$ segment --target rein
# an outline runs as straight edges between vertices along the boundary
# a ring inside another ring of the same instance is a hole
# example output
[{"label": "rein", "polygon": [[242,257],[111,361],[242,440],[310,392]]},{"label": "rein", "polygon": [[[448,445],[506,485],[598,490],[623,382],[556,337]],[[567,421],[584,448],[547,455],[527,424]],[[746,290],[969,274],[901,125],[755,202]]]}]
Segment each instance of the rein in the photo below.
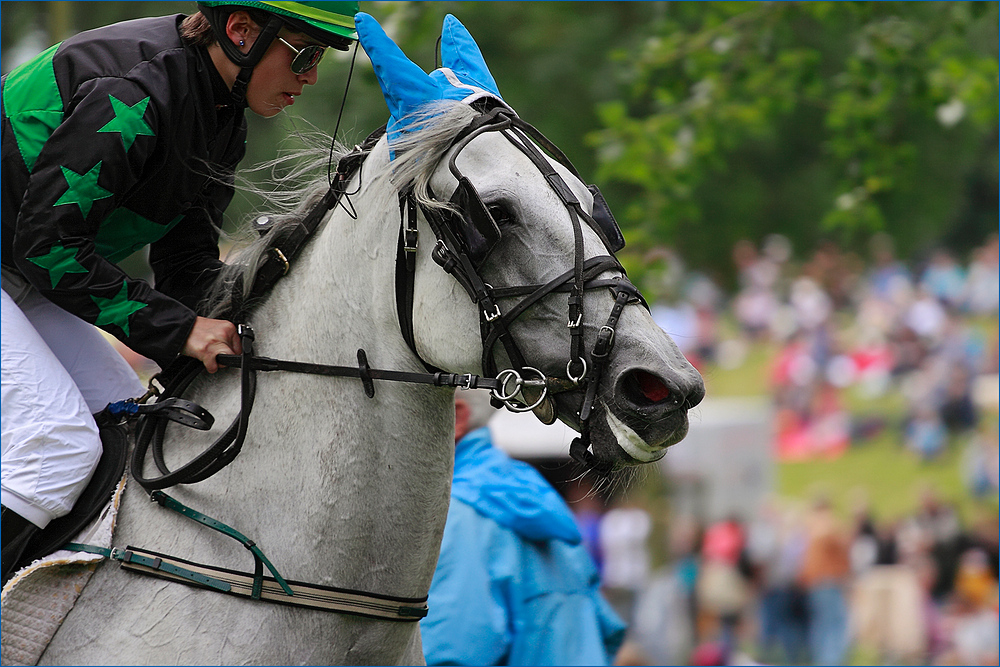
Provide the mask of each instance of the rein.
[{"label": "rein", "polygon": [[[329,365],[282,360],[256,356],[253,352],[254,333],[249,325],[239,324],[238,328],[243,350],[241,355],[217,355],[217,362],[223,366],[241,369],[241,408],[239,414],[227,430],[205,451],[178,470],[172,471],[167,467],[163,453],[164,432],[167,420],[180,421],[174,415],[181,411],[172,398],[162,399],[153,405],[165,403],[173,407],[172,412],[142,411],[146,415],[159,418],[141,420],[132,459],[132,475],[148,491],[155,491],[179,484],[197,483],[216,473],[235,459],[243,445],[256,393],[256,371],[280,371],[336,377],[360,378],[366,395],[371,399],[375,395],[374,379],[464,389],[487,389],[500,400],[510,400],[525,387],[540,387],[547,390],[543,381],[525,379],[514,370],[503,371],[495,378],[487,378],[472,374],[456,374],[444,372],[420,373],[370,368],[365,350],[357,350],[358,366]],[[162,395],[167,396],[182,392],[199,373],[202,367],[200,363],[192,371],[179,377],[165,388]],[[158,477],[145,477],[142,472],[147,452],[151,445],[154,461],[162,475]],[[201,430],[207,430],[212,424],[208,422]]]}]

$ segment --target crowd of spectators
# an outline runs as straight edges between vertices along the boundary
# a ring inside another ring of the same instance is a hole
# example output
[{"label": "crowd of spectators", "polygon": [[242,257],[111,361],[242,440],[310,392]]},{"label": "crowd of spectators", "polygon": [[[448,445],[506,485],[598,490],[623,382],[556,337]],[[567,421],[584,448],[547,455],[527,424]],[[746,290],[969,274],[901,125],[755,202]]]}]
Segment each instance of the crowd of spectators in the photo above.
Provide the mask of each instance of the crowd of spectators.
[{"label": "crowd of spectators", "polygon": [[670,517],[668,539],[669,558],[665,567],[650,570],[651,517],[637,506],[614,507],[603,515],[602,536],[598,544],[606,595],[629,625],[628,636],[618,656],[617,665],[687,664],[702,665],[749,664],[887,664],[994,665],[998,663],[998,526],[995,512],[965,528],[953,508],[929,489],[923,492],[917,511],[891,523],[877,523],[860,503],[848,521],[820,494],[809,503],[771,502],[747,520],[733,517],[702,523],[689,516]]},{"label": "crowd of spectators", "polygon": [[[757,291],[768,291],[777,306],[766,312],[766,334],[780,345],[771,380],[776,405],[778,452],[785,459],[837,454],[884,426],[898,426],[906,447],[927,461],[941,454],[949,440],[982,429],[978,442],[989,450],[990,429],[995,430],[995,420],[980,420],[977,392],[987,392],[996,385],[997,361],[996,326],[985,331],[975,323],[996,318],[1000,296],[997,235],[993,235],[973,253],[967,266],[962,266],[948,250],[936,249],[922,266],[912,271],[895,257],[890,237],[878,235],[871,240],[872,261],[867,269],[854,255],[844,254],[832,245],[822,247],[793,275],[769,252],[740,269],[744,285],[736,298],[735,314],[745,336],[761,336],[760,313],[746,320],[738,305]],[[874,404],[895,389],[905,397],[906,411],[902,424],[886,424],[875,410],[867,419],[852,419],[845,406],[843,391],[852,386]],[[977,456],[996,466],[996,447]],[[778,276],[769,282],[761,281],[760,275]]]},{"label": "crowd of spectators", "polygon": [[[950,442],[968,442],[967,481],[976,493],[996,492],[998,467],[996,417],[981,419],[981,404],[996,404],[998,361],[996,317],[1000,308],[1000,241],[995,233],[973,251],[964,266],[947,249],[937,249],[912,269],[896,257],[890,237],[878,234],[871,239],[869,262],[829,244],[820,246],[806,262],[794,264],[788,240],[772,234],[758,247],[749,241],[737,242],[732,253],[739,285],[731,301],[704,275],[683,272],[679,258],[669,257],[673,272],[666,275],[671,300],[653,305],[652,315],[697,366],[713,363],[724,368],[740,365],[751,345],[762,343],[776,347],[768,381],[775,408],[776,455],[783,460],[832,457],[890,427],[916,456],[929,461],[939,456]],[[903,396],[906,413],[895,422],[878,405],[893,393]],[[849,388],[874,407],[865,414],[849,414],[845,393]],[[738,336],[724,336],[719,322],[728,317],[738,326]]]}]

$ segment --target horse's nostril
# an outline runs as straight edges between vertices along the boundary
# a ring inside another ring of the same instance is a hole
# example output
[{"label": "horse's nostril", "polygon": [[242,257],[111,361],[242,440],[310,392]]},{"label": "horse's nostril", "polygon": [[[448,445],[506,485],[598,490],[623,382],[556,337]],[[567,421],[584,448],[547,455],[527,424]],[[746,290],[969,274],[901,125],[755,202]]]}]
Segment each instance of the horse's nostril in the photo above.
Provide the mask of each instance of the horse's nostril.
[{"label": "horse's nostril", "polygon": [[635,405],[647,406],[666,401],[673,400],[672,392],[659,378],[652,374],[642,370],[635,370],[627,373],[622,386],[625,397]]},{"label": "horse's nostril", "polygon": [[667,399],[670,395],[670,391],[660,379],[651,374],[644,371],[636,371],[636,378],[643,395],[652,402],[657,402]]},{"label": "horse's nostril", "polygon": [[687,396],[684,405],[685,409],[692,409],[698,405],[705,397],[705,390],[703,384],[699,383]]}]

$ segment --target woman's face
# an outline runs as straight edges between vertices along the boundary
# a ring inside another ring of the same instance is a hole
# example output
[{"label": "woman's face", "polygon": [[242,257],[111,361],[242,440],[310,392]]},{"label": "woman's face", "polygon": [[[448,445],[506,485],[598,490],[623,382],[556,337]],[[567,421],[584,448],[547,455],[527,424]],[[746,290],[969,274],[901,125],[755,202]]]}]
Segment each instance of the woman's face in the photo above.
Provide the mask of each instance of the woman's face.
[{"label": "woman's face", "polygon": [[[291,64],[296,54],[289,46],[276,38],[254,69],[248,85],[246,96],[247,104],[252,111],[263,117],[271,117],[294,103],[296,97],[302,93],[305,85],[314,85],[317,81],[318,76],[316,67],[303,74],[295,74],[291,69]],[[306,35],[292,32],[282,28],[277,35],[297,49],[317,43]]]}]

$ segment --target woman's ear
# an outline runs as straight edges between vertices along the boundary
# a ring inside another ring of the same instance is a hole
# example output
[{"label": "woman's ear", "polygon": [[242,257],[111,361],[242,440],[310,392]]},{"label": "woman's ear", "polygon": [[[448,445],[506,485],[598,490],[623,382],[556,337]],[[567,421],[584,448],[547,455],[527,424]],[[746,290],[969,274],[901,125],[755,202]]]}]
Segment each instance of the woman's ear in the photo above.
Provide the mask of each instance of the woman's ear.
[{"label": "woman's ear", "polygon": [[248,13],[242,10],[238,10],[231,13],[227,19],[226,30],[227,37],[235,44],[239,46],[244,52],[249,51],[259,31],[256,25],[251,19]]}]

